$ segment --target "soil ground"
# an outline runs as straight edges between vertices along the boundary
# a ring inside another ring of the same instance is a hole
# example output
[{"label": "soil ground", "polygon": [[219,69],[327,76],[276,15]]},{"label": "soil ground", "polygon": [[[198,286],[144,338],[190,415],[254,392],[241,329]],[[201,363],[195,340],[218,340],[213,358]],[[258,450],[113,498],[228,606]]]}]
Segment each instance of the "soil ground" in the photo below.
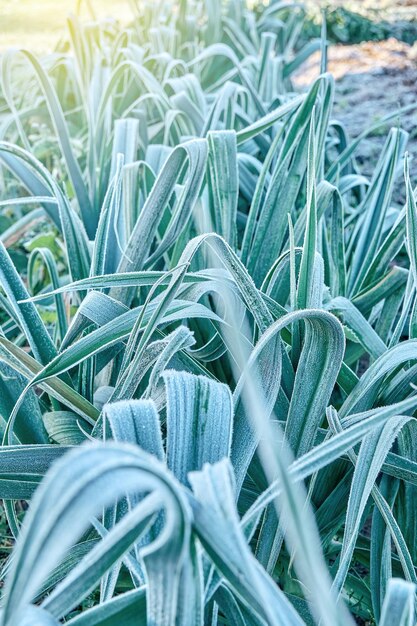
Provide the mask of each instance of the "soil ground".
[{"label": "soil ground", "polygon": [[[371,174],[385,140],[389,127],[399,125],[409,133],[408,150],[412,158],[412,170],[413,182],[417,185],[417,44],[410,46],[394,39],[378,42],[366,42],[355,45],[331,45],[328,52],[328,68],[336,80],[335,104],[333,116],[344,124],[350,136],[355,137],[388,114],[394,112],[402,107],[415,104],[416,108],[393,119],[385,126],[371,135],[361,146],[358,152],[358,160],[363,166],[364,173]],[[295,79],[296,86],[301,89],[309,85],[314,77],[318,75],[319,58],[317,54],[306,63]]]}]

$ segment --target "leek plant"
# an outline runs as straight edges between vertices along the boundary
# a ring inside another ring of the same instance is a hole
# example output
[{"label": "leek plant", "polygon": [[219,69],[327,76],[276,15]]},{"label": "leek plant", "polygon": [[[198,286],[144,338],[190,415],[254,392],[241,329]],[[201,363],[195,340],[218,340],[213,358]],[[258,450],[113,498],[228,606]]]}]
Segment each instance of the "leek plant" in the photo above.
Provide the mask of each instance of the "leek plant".
[{"label": "leek plant", "polygon": [[[133,19],[130,27],[68,19],[69,47],[40,60],[26,50],[7,52],[1,59],[1,116],[0,369],[0,493],[16,548],[3,567],[4,583],[0,625],[148,626],[278,626],[375,624],[415,625],[417,541],[417,454],[415,425],[417,358],[417,206],[406,151],[407,135],[398,125],[390,130],[372,177],[362,175],[355,159],[371,128],[351,142],[342,124],[331,117],[335,83],[326,70],[325,38],[300,47],[304,13],[301,5],[284,1],[248,8],[242,0],[132,3]],[[296,94],[290,79],[310,53],[322,52],[321,72],[306,93]],[[397,206],[393,190],[401,179],[407,190],[406,206]],[[378,126],[399,117],[393,110]],[[30,502],[22,523],[21,501]]]}]

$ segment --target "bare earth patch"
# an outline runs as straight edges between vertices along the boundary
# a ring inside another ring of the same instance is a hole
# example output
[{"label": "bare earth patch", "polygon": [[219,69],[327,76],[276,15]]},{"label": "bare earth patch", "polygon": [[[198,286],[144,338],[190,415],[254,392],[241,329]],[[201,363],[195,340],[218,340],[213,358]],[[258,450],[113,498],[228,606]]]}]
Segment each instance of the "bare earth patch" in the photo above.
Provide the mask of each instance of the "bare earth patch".
[{"label": "bare earth patch", "polygon": [[[394,126],[398,123],[410,133],[408,149],[413,158],[412,171],[415,182],[417,178],[417,44],[412,47],[395,39],[379,42],[366,42],[355,45],[339,45],[331,46],[328,51],[329,69],[336,79],[336,88],[334,116],[344,124],[350,136],[355,137],[365,129],[389,114],[404,106],[415,104],[416,109],[403,114],[391,121],[390,125]],[[358,161],[363,163],[365,173],[371,173],[386,137],[387,128],[383,128],[363,142],[359,151]],[[306,88],[319,72],[319,56],[315,55],[300,71],[295,81],[297,88]]]}]

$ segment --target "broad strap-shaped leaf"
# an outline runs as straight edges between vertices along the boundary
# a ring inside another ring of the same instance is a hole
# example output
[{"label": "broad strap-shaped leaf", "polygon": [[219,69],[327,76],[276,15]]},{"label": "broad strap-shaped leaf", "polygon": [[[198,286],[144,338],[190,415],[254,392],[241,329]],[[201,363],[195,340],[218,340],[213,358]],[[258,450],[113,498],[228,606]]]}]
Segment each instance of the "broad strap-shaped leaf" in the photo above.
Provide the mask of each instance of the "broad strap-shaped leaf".
[{"label": "broad strap-shaped leaf", "polygon": [[315,138],[315,108],[313,107],[311,115],[308,144],[307,165],[307,199],[306,210],[307,214],[304,240],[298,280],[297,295],[297,307],[303,309],[311,305],[313,278],[316,252],[317,248],[317,212],[316,169],[316,154],[317,150]]},{"label": "broad strap-shaped leaf", "polygon": [[204,377],[171,370],[164,373],[167,399],[167,460],[168,466],[180,482],[187,485],[187,476],[189,472],[200,470],[205,463],[214,463],[230,455],[231,440],[233,424],[232,401],[229,387]]},{"label": "broad strap-shaped leaf", "polygon": [[36,489],[53,462],[60,458],[72,448],[49,444],[38,444],[36,445],[20,445],[4,446],[0,447],[0,498],[8,500],[30,499]]},{"label": "broad strap-shaped leaf", "polygon": [[[188,505],[177,482],[157,460],[136,447],[113,443],[105,446],[98,444],[83,446],[62,459],[50,472],[35,497],[21,533],[5,587],[4,626],[14,625],[34,596],[45,578],[59,562],[70,547],[89,525],[89,520],[104,507],[128,493],[151,491],[153,495],[155,512],[162,506],[165,510],[164,530],[157,540],[142,550],[142,554],[148,577],[147,606],[148,621],[169,626],[175,614],[180,571],[187,556],[187,548],[190,535],[190,514]],[[140,525],[141,515],[135,515],[136,506],[123,522],[126,526],[133,523]],[[117,536],[117,525],[108,536],[107,542],[113,541]],[[132,544],[138,536],[134,532],[130,539]]]},{"label": "broad strap-shaped leaf", "polygon": [[153,401],[147,400],[131,400],[129,401],[119,401],[115,403],[106,404],[103,409],[103,417],[104,431],[106,431],[107,420],[111,431],[105,435],[112,438],[117,442],[121,442],[135,444],[161,461],[164,461],[165,455],[163,447],[160,420]]},{"label": "broad strap-shaped leaf", "polygon": [[326,316],[322,312],[312,310],[287,315],[287,322],[293,319],[305,320],[306,325],[301,356],[298,363],[285,430],[288,441],[296,455],[305,454],[313,444],[316,432],[328,403],[342,363],[345,344],[343,331],[339,323],[333,315]]},{"label": "broad strap-shaped leaf", "polygon": [[256,432],[253,422],[245,407],[244,399],[245,385],[248,377],[258,376],[258,385],[264,394],[267,410],[272,414],[281,384],[282,364],[282,354],[283,348],[280,334],[285,326],[285,317],[284,322],[280,320],[276,322],[262,335],[252,352],[233,393],[234,413],[234,425],[231,452],[231,459],[236,479],[236,497],[239,495],[245,476],[259,442],[259,436]]},{"label": "broad strap-shaped leaf", "polygon": [[[331,437],[325,439],[306,453],[292,462],[288,469],[288,473],[296,480],[304,480],[333,462],[350,450],[358,443],[363,440],[366,435],[375,429],[382,427],[387,420],[394,416],[399,416],[404,411],[411,410],[417,406],[417,397],[413,397],[398,404],[386,407],[376,408],[366,412],[352,416],[352,422],[339,432]],[[257,519],[262,510],[280,493],[280,481],[274,481],[257,499],[243,517],[244,525]]]},{"label": "broad strap-shaped leaf", "polygon": [[18,163],[22,163],[35,171],[39,178],[46,187],[54,200],[54,211],[52,215],[55,223],[57,221],[56,210],[57,204],[59,219],[59,227],[64,238],[67,258],[72,280],[80,280],[85,278],[89,275],[90,265],[90,255],[87,235],[83,223],[71,205],[68,198],[48,170],[31,154],[19,147],[1,140],[0,145],[0,155],[12,159]]},{"label": "broad strap-shaped leaf", "polygon": [[360,379],[341,407],[340,414],[341,418],[345,417],[355,410],[357,412],[365,410],[372,407],[379,389],[382,379],[400,365],[404,364],[408,361],[416,359],[416,354],[417,340],[413,339],[399,343],[382,354],[369,368]]},{"label": "broad strap-shaped leaf", "polygon": [[156,393],[158,388],[158,384],[163,373],[171,362],[179,352],[194,345],[195,341],[193,334],[186,326],[181,326],[167,336],[164,342],[164,346],[157,358],[150,374],[149,380],[145,394],[145,397],[152,398]]},{"label": "broad strap-shaped leaf", "polygon": [[410,179],[409,164],[409,158],[407,153],[404,165],[404,170],[406,189],[406,225],[407,247],[411,269],[414,280],[414,285],[417,286],[417,207]]},{"label": "broad strap-shaped leaf", "polygon": [[[168,158],[155,183],[143,207],[126,247],[118,268],[121,273],[143,269],[145,264],[149,264],[160,257],[175,241],[188,221],[191,211],[198,196],[203,179],[206,163],[207,145],[205,140],[194,140],[177,147]],[[188,165],[188,178],[163,238],[150,258],[147,258],[160,220],[173,192],[179,173],[186,162]],[[114,287],[110,294],[117,299],[127,303],[131,300],[131,290],[119,291]]]},{"label": "broad strap-shaped leaf", "polygon": [[210,201],[211,225],[210,229],[221,235],[233,248],[236,243],[236,220],[239,188],[238,183],[237,153],[236,134],[232,131],[210,131],[208,135],[208,189]]},{"label": "broad strap-shaped leaf", "polygon": [[[117,442],[135,444],[162,461],[166,460],[163,447],[160,421],[153,402],[141,400],[131,400],[106,404],[103,409],[101,419],[97,424],[94,433],[96,437],[101,437],[105,440],[112,438]],[[104,515],[103,524],[109,532],[121,519],[126,512],[127,508],[132,508],[141,501],[143,496],[128,495],[126,501],[122,501],[107,509]],[[113,595],[121,564],[119,561],[114,567],[101,581],[102,599],[108,599]],[[145,578],[138,564],[139,580],[143,583]],[[138,556],[140,543],[135,543],[136,556]],[[148,538],[141,539],[143,543]]]},{"label": "broad strap-shaped leaf", "polygon": [[[171,274],[163,271],[136,271],[138,272],[116,273],[111,273],[94,276],[64,285],[47,293],[41,293],[31,297],[30,300],[34,302],[43,300],[61,293],[104,289],[115,287],[146,287],[154,285],[156,281],[161,285],[165,285],[169,283],[171,279]],[[193,273],[189,272],[184,276],[183,283],[205,283],[210,277],[205,272],[200,272]]]},{"label": "broad strap-shaped leaf", "polygon": [[[39,607],[35,606],[28,606],[20,616],[18,621],[19,626],[59,626],[59,622],[52,616],[46,611]],[[0,611],[0,618],[1,624],[3,619],[3,611]]]},{"label": "broad strap-shaped leaf", "polygon": [[382,230],[392,193],[399,160],[402,156],[409,134],[400,129],[391,129],[390,133],[376,167],[373,179],[364,201],[367,210],[357,220],[354,233],[350,241],[350,249],[351,253],[349,279],[349,290],[352,295],[358,293],[370,264],[374,259],[380,243]]},{"label": "broad strap-shaped leaf", "polygon": [[401,579],[391,579],[388,586],[387,594],[385,598],[382,610],[381,619],[379,623],[380,626],[389,626],[395,624],[399,626],[412,626],[415,622],[415,599],[416,585]]},{"label": "broad strap-shaped leaf", "polygon": [[[99,414],[98,409],[71,387],[62,380],[58,378],[49,381],[44,383],[40,383],[40,387],[48,392],[48,394],[60,401],[85,419],[89,424],[93,425]],[[41,365],[24,350],[10,341],[0,335],[0,358],[28,380],[42,371]],[[21,401],[25,399],[20,395]]]},{"label": "broad strap-shaped leaf", "polygon": [[272,626],[296,624],[300,626],[303,622],[297,615],[294,609],[281,591],[258,564],[250,551],[240,527],[234,503],[234,487],[230,463],[225,459],[213,466],[206,465],[202,471],[191,473],[188,478],[196,498],[191,500],[194,517],[194,524],[200,540],[208,554],[220,572],[247,606],[256,612]]},{"label": "broad strap-shaped leaf", "polygon": [[73,412],[67,411],[52,411],[43,413],[43,422],[50,439],[51,440],[61,445],[68,446],[78,445],[79,444],[86,440],[85,430],[87,429],[87,425],[83,423],[81,428],[79,422],[79,416]]},{"label": "broad strap-shaped leaf", "polygon": [[[138,317],[138,310],[135,308],[127,311],[113,320],[94,330],[60,353],[32,379],[31,384],[37,384],[53,376],[57,376],[63,372],[102,351],[115,345],[128,338]],[[213,320],[221,324],[223,320],[204,305],[183,300],[173,300],[164,316],[160,319],[160,324],[166,324],[188,318],[199,317]],[[157,302],[147,308],[143,320],[143,330],[156,308]]]},{"label": "broad strap-shaped leaf", "polygon": [[[374,432],[369,433],[364,439],[361,445],[357,459],[351,487],[350,495],[347,509],[344,536],[338,569],[334,582],[334,586],[339,592],[343,586],[354,550],[366,504],[371,493],[383,463],[395,439],[403,426],[412,418],[404,416],[393,416],[386,423]],[[328,416],[332,418],[331,423],[333,428],[338,428],[337,413],[329,411]]]},{"label": "broad strap-shaped leaf", "polygon": [[[46,434],[44,426],[42,422],[42,415],[37,396],[32,389],[27,395],[19,411],[15,425],[15,434],[19,441],[24,444],[41,443],[46,443]],[[7,421],[13,411],[15,403],[25,387],[26,381],[24,376],[2,359],[0,362],[0,413],[3,419]]]},{"label": "broad strap-shaped leaf", "polygon": [[[20,325],[35,356],[44,365],[50,361],[56,354],[56,349],[47,331],[35,306],[32,302],[28,302],[29,295],[6,249],[0,240],[0,283],[5,292],[18,320]],[[25,299],[27,302],[20,302]]]},{"label": "broad strap-shaped leaf", "polygon": [[[281,253],[287,227],[287,214],[293,212],[296,199],[306,172],[309,132],[309,125],[312,109],[317,103],[318,95],[322,86],[326,96],[323,100],[323,106],[326,110],[321,114],[317,116],[319,129],[317,129],[318,136],[323,135],[327,126],[333,89],[333,79],[327,74],[318,78],[312,86],[304,101],[293,118],[291,124],[280,149],[279,157],[271,174],[270,182],[259,215],[247,264],[256,284],[260,284],[266,275],[268,270]],[[257,211],[257,207],[253,207],[250,211]],[[311,224],[311,228],[315,229],[315,225]]]},{"label": "broad strap-shaped leaf", "polygon": [[41,86],[56,133],[57,140],[59,141],[61,149],[67,165],[68,171],[70,177],[83,219],[84,224],[90,238],[94,237],[95,229],[97,224],[85,183],[78,163],[74,156],[69,136],[67,123],[64,116],[58,97],[49,77],[39,62],[33,54],[26,50],[21,50],[22,54],[28,59],[32,66]]},{"label": "broad strap-shaped leaf", "polygon": [[113,621],[127,626],[147,626],[146,597],[146,587],[124,593],[110,600],[81,613],[77,616],[68,622],[72,626],[106,626]]},{"label": "broad strap-shaped leaf", "polygon": [[[379,623],[383,603],[392,573],[392,557],[391,536],[388,528],[378,508],[375,507],[372,516],[370,555],[370,576],[372,607],[376,618]],[[397,498],[400,485],[400,481],[394,479],[388,475],[384,475],[379,484],[379,488],[388,505],[392,509]]]},{"label": "broad strap-shaped leaf", "polygon": [[[159,494],[152,494],[134,506],[133,510],[127,513],[107,532],[101,528],[99,522],[93,522],[96,529],[101,531],[102,540],[97,542],[91,549],[55,587],[42,603],[42,607],[58,618],[62,617],[82,602],[97,586],[100,581],[103,590],[111,589],[109,594],[103,593],[102,597],[106,600],[106,595],[112,595],[116,584],[112,575],[117,579],[122,559],[134,579],[141,573],[138,563],[125,553],[132,547],[133,542],[141,539],[151,525],[160,502]],[[106,575],[110,567],[112,567],[111,573]]]},{"label": "broad strap-shaped leaf", "polygon": [[117,268],[121,252],[121,247],[122,243],[118,234],[117,225],[118,219],[122,211],[122,181],[123,155],[118,155],[116,170],[107,190],[101,210],[94,245],[93,253],[91,263],[91,276],[114,272]]}]

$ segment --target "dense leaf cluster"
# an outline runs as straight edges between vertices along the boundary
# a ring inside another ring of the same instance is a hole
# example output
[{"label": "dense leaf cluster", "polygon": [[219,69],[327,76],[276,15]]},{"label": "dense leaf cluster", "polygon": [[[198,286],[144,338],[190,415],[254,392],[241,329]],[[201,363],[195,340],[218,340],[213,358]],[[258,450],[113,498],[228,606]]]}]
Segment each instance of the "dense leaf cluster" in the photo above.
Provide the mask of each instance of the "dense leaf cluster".
[{"label": "dense leaf cluster", "polygon": [[[417,209],[405,154],[407,135],[397,124],[398,112],[389,112],[379,126],[395,120],[371,179],[361,174],[354,158],[370,129],[351,142],[342,124],[332,118],[334,81],[326,71],[326,44],[318,39],[299,46],[305,12],[298,4],[280,1],[250,10],[242,0],[181,0],[177,2],[140,2],[130,27],[69,19],[70,50],[38,59],[26,50],[4,54],[1,67],[1,116],[0,371],[0,493],[16,544],[6,568],[0,623],[5,626],[70,624],[74,626],[153,625],[349,626],[357,617],[382,626],[414,623],[417,546],[417,452],[415,427],[417,358]],[[322,50],[321,73],[305,94],[294,93],[290,77],[315,50]],[[405,170],[406,207],[395,205],[392,189]],[[22,525],[20,502],[31,501]]]}]

